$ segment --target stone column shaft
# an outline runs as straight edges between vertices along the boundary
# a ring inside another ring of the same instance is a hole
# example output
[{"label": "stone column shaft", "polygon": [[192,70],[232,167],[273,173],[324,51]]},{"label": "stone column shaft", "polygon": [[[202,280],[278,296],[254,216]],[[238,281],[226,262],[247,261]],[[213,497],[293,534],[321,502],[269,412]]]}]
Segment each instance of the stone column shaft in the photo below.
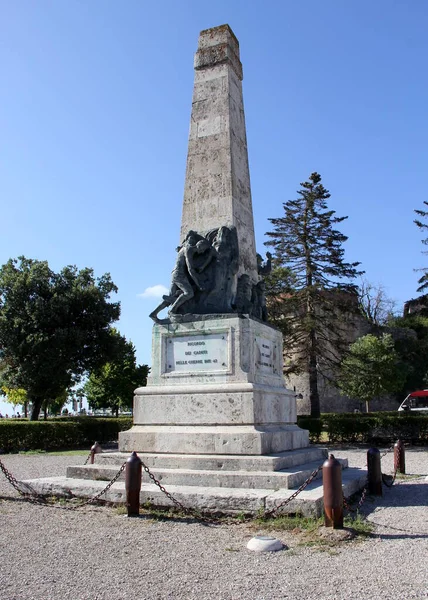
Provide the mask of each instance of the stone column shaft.
[{"label": "stone column shaft", "polygon": [[195,76],[190,129],[180,243],[190,229],[203,233],[221,226],[235,226],[238,234],[240,261],[238,274],[247,273],[253,281],[258,281],[253,217],[242,89],[242,67],[239,57],[239,43],[227,24],[216,28],[202,31],[199,38],[198,50],[195,56]]}]

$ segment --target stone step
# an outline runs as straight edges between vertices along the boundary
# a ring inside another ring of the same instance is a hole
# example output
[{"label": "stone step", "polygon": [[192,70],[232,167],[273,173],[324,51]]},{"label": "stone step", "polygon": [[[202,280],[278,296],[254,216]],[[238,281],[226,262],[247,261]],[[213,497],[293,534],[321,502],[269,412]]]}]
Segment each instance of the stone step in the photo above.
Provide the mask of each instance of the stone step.
[{"label": "stone step", "polygon": [[[173,497],[187,507],[209,512],[219,512],[227,514],[247,513],[254,514],[265,509],[269,510],[278,505],[293,494],[293,490],[282,489],[275,491],[268,489],[240,489],[220,487],[181,486],[170,485],[166,489]],[[64,477],[54,477],[29,480],[21,483],[27,484],[37,493],[48,496],[87,498],[93,497],[105,487],[106,481],[82,479],[72,479]],[[307,516],[321,516],[323,511],[323,495],[322,480],[314,481],[292,501],[288,505],[281,509],[280,514],[292,514],[297,512]],[[344,496],[348,497],[364,487],[368,475],[364,469],[348,468],[342,472],[342,485]],[[149,503],[154,506],[161,507],[170,507],[174,505],[168,498],[156,485],[143,483],[140,495],[140,504]],[[126,503],[126,496],[124,482],[119,481],[114,483],[102,499],[112,503],[122,504]]]},{"label": "stone step", "polygon": [[[311,462],[317,462],[322,463],[327,457],[327,449],[318,447],[309,447],[300,449],[291,450],[273,454],[256,456],[241,455],[217,455],[138,453],[142,461],[150,468],[174,469],[178,466],[184,469],[239,471],[278,471]],[[105,452],[95,455],[95,463],[101,465],[110,464],[119,466],[130,457],[130,453],[120,452]]]},{"label": "stone step", "polygon": [[[168,469],[150,468],[151,472],[162,485],[233,488],[244,489],[270,489],[274,490],[285,489],[294,489],[299,487],[321,463],[317,461],[279,471],[266,472],[262,471],[221,471],[186,469],[182,468]],[[109,481],[113,478],[118,469],[118,465],[85,465],[71,466],[67,468],[67,477],[73,479],[89,479]],[[143,471],[143,482],[150,483],[149,475]],[[347,459],[340,459],[343,468],[347,468],[348,464]],[[316,477],[322,477],[321,470]],[[123,472],[120,479],[124,479]]]}]

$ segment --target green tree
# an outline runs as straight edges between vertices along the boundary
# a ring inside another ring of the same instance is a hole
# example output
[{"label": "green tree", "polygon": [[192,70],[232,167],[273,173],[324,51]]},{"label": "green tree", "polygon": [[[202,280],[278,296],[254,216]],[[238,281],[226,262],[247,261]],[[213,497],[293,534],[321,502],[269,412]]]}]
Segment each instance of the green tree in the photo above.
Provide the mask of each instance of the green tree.
[{"label": "green tree", "polygon": [[45,399],[42,405],[42,409],[44,413],[44,418],[47,419],[48,414],[53,415],[60,415],[64,406],[67,402],[69,393],[68,390],[64,390],[61,394],[55,398],[51,400]]},{"label": "green tree", "polygon": [[394,332],[395,344],[395,348],[400,358],[402,363],[406,365],[406,377],[402,392],[404,396],[413,391],[420,389],[424,389],[428,384],[428,318],[419,312],[401,317],[396,317],[390,320],[388,324]]},{"label": "green tree", "polygon": [[287,336],[290,332],[289,321],[284,313],[284,298],[291,298],[294,288],[293,284],[294,280],[292,274],[289,268],[278,266],[274,260],[272,264],[272,270],[268,274],[264,276],[266,301],[268,310],[269,322],[278,328],[282,332],[283,336]]},{"label": "green tree", "polygon": [[114,330],[113,334],[115,338],[116,348],[115,359],[106,363],[91,373],[83,389],[91,408],[100,409],[108,408],[117,416],[120,409],[127,410],[132,408],[134,391],[137,387],[146,386],[149,369],[147,365],[136,365],[135,346]]},{"label": "green tree", "polygon": [[74,266],[66,266],[58,274],[51,270],[47,262],[20,257],[10,260],[0,268],[0,361],[5,368],[2,374],[2,382],[9,387],[25,389],[32,406],[31,420],[37,420],[44,401],[58,398],[66,390],[70,389],[85,373],[109,359],[113,351],[111,342],[110,325],[120,317],[120,303],[110,302],[110,294],[118,290],[107,273],[96,280],[92,269],[86,268],[79,270]]},{"label": "green tree", "polygon": [[395,348],[393,337],[389,334],[384,334],[380,337],[369,334],[360,338],[351,345],[349,352],[342,361],[339,385],[342,392],[350,397],[365,401],[367,413],[369,410],[369,403],[373,398],[388,394],[393,394],[402,390],[406,379],[407,370]]},{"label": "green tree", "polygon": [[350,282],[363,272],[356,269],[360,263],[347,263],[344,259],[343,243],[348,239],[334,227],[348,217],[335,217],[335,211],[327,209],[327,201],[331,196],[321,183],[321,176],[317,173],[312,173],[308,181],[301,184],[297,199],[283,203],[284,213],[283,217],[270,219],[274,229],[266,234],[270,239],[265,244],[273,248],[275,266],[287,269],[293,280],[293,293],[283,295],[283,313],[288,322],[284,345],[289,354],[285,363],[285,373],[308,372],[309,381],[311,416],[319,416],[320,410],[318,379],[320,375],[330,376],[340,362],[344,337],[340,325],[346,315],[357,309],[356,287]]},{"label": "green tree", "polygon": [[[423,210],[419,209],[415,209],[414,213],[415,212],[420,218],[415,219],[414,222],[417,226],[417,227],[423,231],[426,231],[428,228],[428,224],[421,221],[421,219],[426,219],[428,216],[428,211]],[[419,286],[417,289],[418,292],[422,292],[428,288],[428,268],[422,268],[416,270],[423,272],[423,274],[418,281]],[[428,245],[428,237],[424,239],[422,241],[423,245]],[[423,202],[428,208],[428,201]],[[422,253],[427,254],[427,250]]]},{"label": "green tree", "polygon": [[[24,416],[28,417],[28,396],[26,390],[19,388],[9,388],[6,386],[2,386],[0,393],[3,393],[6,397],[6,401],[15,407],[22,406],[24,410]],[[42,408],[44,412],[44,418],[46,419],[49,411],[52,414],[56,414],[60,413],[64,405],[67,401],[68,392],[65,389],[58,397],[52,400],[45,399],[42,404]]]},{"label": "green tree", "polygon": [[5,385],[1,387],[1,391],[6,397],[5,401],[9,403],[15,407],[20,406],[24,407],[24,412],[25,416],[27,416],[26,412],[28,411],[26,409],[28,401],[26,390],[19,388],[10,388]]}]

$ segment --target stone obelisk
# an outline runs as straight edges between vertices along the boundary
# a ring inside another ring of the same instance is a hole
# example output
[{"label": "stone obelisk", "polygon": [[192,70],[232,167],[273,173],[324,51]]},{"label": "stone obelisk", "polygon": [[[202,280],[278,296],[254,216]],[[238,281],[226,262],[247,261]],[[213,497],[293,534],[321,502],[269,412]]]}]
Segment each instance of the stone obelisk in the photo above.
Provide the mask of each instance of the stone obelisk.
[{"label": "stone obelisk", "polygon": [[201,31],[198,46],[194,61],[195,75],[190,128],[180,242],[190,230],[205,231],[218,228],[223,225],[236,227],[239,247],[239,263],[238,276],[242,273],[248,274],[253,281],[257,281],[257,269],[246,133],[242,89],[243,74],[238,41],[228,25]]},{"label": "stone obelisk", "polygon": [[[267,267],[259,262],[256,254],[242,91],[242,71],[238,42],[228,24],[201,32],[195,59],[195,77],[180,241],[169,293],[150,315],[155,322],[152,341],[152,365],[147,387],[137,389],[134,401],[134,427],[120,434],[120,450],[159,454],[200,455],[260,455],[302,448],[308,446],[308,432],[297,427],[295,394],[286,389],[282,372],[282,337],[279,331],[268,324],[262,276]],[[169,306],[168,319],[157,316]]]}]

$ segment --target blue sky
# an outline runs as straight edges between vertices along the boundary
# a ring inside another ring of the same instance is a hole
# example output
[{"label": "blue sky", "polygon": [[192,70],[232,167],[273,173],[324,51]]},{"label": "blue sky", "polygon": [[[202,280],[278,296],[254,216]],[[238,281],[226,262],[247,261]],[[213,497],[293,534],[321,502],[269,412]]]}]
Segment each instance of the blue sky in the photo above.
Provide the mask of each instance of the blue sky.
[{"label": "blue sky", "polygon": [[228,22],[239,39],[244,70],[244,98],[257,246],[264,253],[264,234],[269,228],[268,218],[282,215],[282,202],[295,197],[300,182],[317,170],[332,195],[330,205],[341,216],[349,216],[340,229],[350,238],[345,246],[348,261],[360,260],[370,283],[381,284],[400,304],[416,295],[417,277],[414,268],[428,266],[412,211],[428,199],[424,183],[428,158],[428,85],[426,75],[428,5],[427,1],[370,0],[301,0],[217,0],[214,4],[191,0],[138,1],[82,0],[57,1],[0,0],[0,108],[0,196],[2,200],[0,248],[0,264],[18,255],[47,260],[55,271],[67,264],[93,267],[97,276],[109,271],[118,288],[122,309],[119,330],[136,345],[138,362],[150,363],[152,321],[147,317],[159,299],[139,296],[154,285],[168,286],[179,236],[193,80],[193,62],[199,31]]}]

